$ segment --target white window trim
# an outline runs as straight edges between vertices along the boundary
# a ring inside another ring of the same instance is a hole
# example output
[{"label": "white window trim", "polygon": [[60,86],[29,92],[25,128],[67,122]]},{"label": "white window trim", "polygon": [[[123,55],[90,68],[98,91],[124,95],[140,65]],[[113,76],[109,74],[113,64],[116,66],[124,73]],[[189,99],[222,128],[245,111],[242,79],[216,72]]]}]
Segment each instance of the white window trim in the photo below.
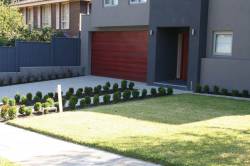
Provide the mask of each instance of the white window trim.
[{"label": "white window trim", "polygon": [[103,0],[103,6],[106,7],[114,7],[119,5],[119,0],[117,0],[117,4],[107,4],[106,5],[105,0]]},{"label": "white window trim", "polygon": [[60,5],[58,2],[56,5],[56,29],[60,29]]},{"label": "white window trim", "polygon": [[[232,56],[233,46],[233,38],[234,38],[233,36],[233,32],[231,31],[214,31],[213,34],[213,56],[226,56],[224,57],[228,56]],[[232,35],[232,40],[231,49],[231,53],[220,53],[216,52],[216,39],[217,35]]]},{"label": "white window trim", "polygon": [[28,9],[27,7],[27,14],[28,16],[27,21],[27,25],[31,27],[29,28],[33,28],[34,24],[34,20],[33,16],[34,18],[33,11],[33,7],[29,7]]},{"label": "white window trim", "polygon": [[[42,18],[42,28],[50,27],[49,28],[51,27],[51,5],[45,5],[44,6],[43,5],[41,10]],[[43,17],[43,7],[44,9],[45,7],[45,11],[46,13],[46,9],[47,7],[48,11],[47,15],[45,14]],[[45,19],[44,16],[46,16],[48,17],[46,18],[48,22],[47,21],[47,25],[45,24],[44,23]]]},{"label": "white window trim", "polygon": [[146,4],[147,2],[147,0],[145,1],[144,2],[139,0],[134,0],[136,1],[129,0],[129,4],[131,5],[142,4]]},{"label": "white window trim", "polygon": [[41,8],[39,5],[37,8],[37,28],[41,28]]},{"label": "white window trim", "polygon": [[[70,27],[70,5],[67,1],[67,3],[64,3],[59,6],[61,7],[60,11],[61,9],[60,14],[60,20],[61,26],[60,26],[62,30],[68,30]],[[66,12],[68,12],[68,16],[67,20],[63,20],[62,15],[63,15],[62,12],[62,7],[63,5],[67,5],[68,9],[67,7],[68,11]],[[63,23],[67,23],[67,26],[65,27],[64,28]]]}]

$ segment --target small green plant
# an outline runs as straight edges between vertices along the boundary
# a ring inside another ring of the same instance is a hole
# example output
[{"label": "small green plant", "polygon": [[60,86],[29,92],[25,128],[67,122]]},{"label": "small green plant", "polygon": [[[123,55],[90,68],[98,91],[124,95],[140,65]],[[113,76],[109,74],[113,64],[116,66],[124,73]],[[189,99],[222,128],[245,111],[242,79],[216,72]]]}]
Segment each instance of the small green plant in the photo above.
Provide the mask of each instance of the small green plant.
[{"label": "small green plant", "polygon": [[76,92],[76,96],[80,98],[82,96],[83,92],[83,88],[79,88]]},{"label": "small green plant", "polygon": [[49,113],[50,103],[46,102],[42,104],[44,114],[48,114]]},{"label": "small green plant", "polygon": [[169,87],[167,90],[167,95],[173,95],[174,91],[173,88]]},{"label": "small green plant", "polygon": [[199,84],[197,84],[195,88],[195,92],[197,93],[201,93],[202,91],[202,86]]},{"label": "small green plant", "polygon": [[11,106],[8,111],[8,116],[10,120],[11,118],[11,120],[16,118],[17,116],[17,107],[15,106]]},{"label": "small green plant", "polygon": [[147,97],[147,93],[148,93],[147,89],[143,89],[141,94],[141,98],[146,98]]},{"label": "small green plant", "polygon": [[15,99],[16,103],[20,103],[21,95],[20,94],[16,94],[15,97]]},{"label": "small green plant", "polygon": [[221,94],[225,96],[229,95],[228,90],[224,88],[222,89],[221,90]]},{"label": "small green plant", "polygon": [[106,85],[104,85],[103,88],[104,92],[108,92],[110,87]]},{"label": "small green plant", "polygon": [[91,96],[93,93],[93,88],[91,87],[85,87],[84,92],[86,96]]},{"label": "small green plant", "polygon": [[125,90],[123,93],[123,99],[124,101],[128,101],[131,97],[131,91],[129,90]]},{"label": "small green plant", "polygon": [[3,107],[2,105],[1,112],[1,117],[5,120],[9,119],[8,118],[8,112],[10,108],[10,106],[8,105],[4,105]]},{"label": "small green plant", "polygon": [[34,106],[34,111],[38,112],[41,111],[42,105],[42,103],[40,102],[36,102]]},{"label": "small green plant", "polygon": [[99,85],[95,87],[94,90],[94,94],[100,94],[101,92],[102,87],[103,86]]},{"label": "small green plant", "polygon": [[22,96],[21,99],[21,103],[22,105],[26,105],[27,103],[27,97],[26,96]]},{"label": "small green plant", "polygon": [[240,97],[240,94],[238,90],[232,90],[232,96],[236,97]]},{"label": "small green plant", "polygon": [[31,102],[33,97],[32,93],[29,93],[26,95],[27,101]]},{"label": "small green plant", "polygon": [[36,102],[40,102],[41,101],[40,97],[36,96],[34,96],[33,100]]},{"label": "small green plant", "polygon": [[157,92],[156,88],[151,88],[151,96],[155,97],[156,95],[157,97]]},{"label": "small green plant", "polygon": [[132,95],[134,99],[138,99],[140,95],[140,94],[139,90],[135,89],[132,91]]},{"label": "small green plant", "polygon": [[220,94],[220,88],[218,86],[214,86],[213,89],[213,93],[216,94]]},{"label": "small green plant", "polygon": [[10,107],[11,106],[15,106],[16,104],[16,103],[15,99],[10,99],[9,102]]},{"label": "small green plant", "polygon": [[9,98],[7,97],[3,97],[2,99],[2,103],[5,105],[9,104]]},{"label": "small green plant", "polygon": [[54,98],[54,93],[53,92],[49,92],[48,94],[49,98]]},{"label": "small green plant", "polygon": [[121,93],[118,91],[116,91],[113,95],[113,102],[116,103],[120,102],[121,100]]},{"label": "small green plant", "polygon": [[85,99],[81,99],[80,102],[80,107],[82,108],[86,107],[87,103],[86,105],[86,100]]},{"label": "small green plant", "polygon": [[166,89],[163,87],[159,87],[158,90],[158,95],[161,96],[166,96],[167,94]]},{"label": "small green plant", "polygon": [[44,95],[43,100],[45,100],[45,101],[49,98],[48,94],[46,95]]},{"label": "small green plant", "polygon": [[113,83],[113,92],[115,92],[119,91],[119,86],[116,82],[114,85]]},{"label": "small green plant", "polygon": [[99,95],[95,95],[93,99],[93,104],[96,106],[100,104],[100,100]]},{"label": "small green plant", "polygon": [[70,92],[73,96],[74,92],[74,88],[69,88],[68,92]]},{"label": "small green plant", "polygon": [[110,104],[111,102],[111,96],[109,94],[105,94],[103,98],[104,105],[105,104]]},{"label": "small green plant", "polygon": [[88,96],[86,96],[85,99],[86,105],[90,105],[91,103],[91,98]]},{"label": "small green plant", "polygon": [[121,88],[123,91],[127,89],[127,87],[128,81],[126,80],[122,80],[121,83]]},{"label": "small green plant", "polygon": [[32,113],[32,108],[26,108],[25,110],[25,114],[26,116],[30,116]]},{"label": "small green plant", "polygon": [[36,92],[37,99],[42,100],[43,94],[42,96],[42,92],[38,91],[39,92]]},{"label": "small green plant", "polygon": [[76,108],[76,106],[78,102],[78,98],[75,96],[71,96],[69,102],[69,107],[73,110],[77,109]]},{"label": "small green plant", "polygon": [[134,89],[135,85],[135,83],[134,82],[130,82],[129,85],[129,89],[132,90]]},{"label": "small green plant", "polygon": [[55,103],[53,98],[48,98],[46,101],[46,103],[49,103],[49,107],[53,107],[54,106],[54,102]]},{"label": "small green plant", "polygon": [[25,109],[27,109],[25,105],[21,105],[19,109],[19,113],[22,115],[26,114],[25,113]]},{"label": "small green plant", "polygon": [[68,99],[68,101],[73,94],[69,91],[67,92],[66,93],[66,99]]},{"label": "small green plant", "polygon": [[249,91],[247,90],[243,90],[242,93],[242,97],[248,98],[249,96]]},{"label": "small green plant", "polygon": [[111,83],[110,82],[106,82],[105,85],[106,86],[109,88],[111,87]]},{"label": "small green plant", "polygon": [[205,93],[209,93],[210,91],[209,85],[205,85],[203,88],[203,92]]}]

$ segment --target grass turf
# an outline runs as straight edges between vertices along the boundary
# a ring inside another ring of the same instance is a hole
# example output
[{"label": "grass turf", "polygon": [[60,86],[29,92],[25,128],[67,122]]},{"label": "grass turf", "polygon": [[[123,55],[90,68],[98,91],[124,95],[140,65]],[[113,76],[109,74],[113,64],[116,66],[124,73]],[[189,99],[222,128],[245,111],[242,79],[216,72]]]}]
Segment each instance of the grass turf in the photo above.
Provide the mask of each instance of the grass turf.
[{"label": "grass turf", "polygon": [[39,132],[59,138],[81,144],[99,148],[128,156],[142,159],[165,165],[219,166],[235,165],[240,166],[250,165],[250,102],[213,97],[190,95],[177,95],[175,96],[158,98],[119,104],[115,105],[98,107],[75,112],[67,112],[60,114],[53,114],[29,118],[17,119],[9,122],[9,124]]}]

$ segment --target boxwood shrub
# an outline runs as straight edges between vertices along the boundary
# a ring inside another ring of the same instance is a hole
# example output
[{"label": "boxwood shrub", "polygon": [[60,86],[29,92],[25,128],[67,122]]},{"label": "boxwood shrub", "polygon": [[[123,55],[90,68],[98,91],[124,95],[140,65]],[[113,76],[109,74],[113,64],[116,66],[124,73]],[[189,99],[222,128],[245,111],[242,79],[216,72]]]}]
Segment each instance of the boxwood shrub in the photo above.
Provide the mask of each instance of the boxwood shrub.
[{"label": "boxwood shrub", "polygon": [[132,91],[132,95],[134,99],[138,99],[140,95],[140,94],[139,90],[135,89]]},{"label": "boxwood shrub", "polygon": [[85,99],[81,99],[80,102],[80,107],[82,108],[86,107],[87,103],[86,105],[86,100]]},{"label": "boxwood shrub", "polygon": [[238,90],[232,90],[232,96],[236,97],[240,97],[240,94]]},{"label": "boxwood shrub", "polygon": [[156,88],[151,88],[151,96],[155,97],[156,95],[157,97],[157,92]]},{"label": "boxwood shrub", "polygon": [[4,105],[3,107],[2,105],[1,112],[1,117],[5,120],[9,119],[8,118],[8,112],[10,108],[10,106],[8,105]]},{"label": "boxwood shrub", "polygon": [[128,101],[131,97],[131,91],[129,90],[125,90],[123,93],[123,99],[124,101]]},{"label": "boxwood shrub", "polygon": [[218,95],[219,93],[220,95],[220,88],[218,86],[214,86],[213,89],[213,93]]},{"label": "boxwood shrub", "polygon": [[126,80],[122,80],[121,83],[121,88],[123,91],[127,89],[127,85],[128,81]]},{"label": "boxwood shrub", "polygon": [[17,107],[15,106],[11,106],[8,111],[8,118],[12,120],[13,118],[14,120],[17,116]]},{"label": "boxwood shrub", "polygon": [[54,99],[52,98],[48,98],[46,101],[47,104],[48,102],[49,106],[49,107],[53,107],[55,102],[54,103]]},{"label": "boxwood shrub", "polygon": [[111,102],[111,95],[107,94],[106,93],[103,97],[103,100],[104,104],[110,104]]},{"label": "boxwood shrub", "polygon": [[135,83],[134,82],[130,82],[129,85],[129,89],[132,90],[134,89],[135,85]]},{"label": "boxwood shrub", "polygon": [[67,91],[66,94],[66,99],[68,99],[69,100],[73,94],[69,91]]},{"label": "boxwood shrub", "polygon": [[161,96],[166,96],[167,94],[166,89],[163,87],[159,87],[158,90],[158,95]]},{"label": "boxwood shrub", "polygon": [[36,92],[37,99],[38,99],[42,100],[43,95],[41,91],[37,91],[39,92]]},{"label": "boxwood shrub", "polygon": [[9,98],[7,97],[3,97],[2,99],[2,103],[5,105],[7,105],[9,102]]},{"label": "boxwood shrub", "polygon": [[82,96],[83,92],[83,88],[79,88],[76,92],[76,96],[80,98]]},{"label": "boxwood shrub", "polygon": [[93,88],[91,87],[85,87],[84,92],[86,96],[91,96],[93,93]]},{"label": "boxwood shrub", "polygon": [[90,105],[91,103],[91,97],[87,96],[85,98],[86,105]]},{"label": "boxwood shrub", "polygon": [[199,84],[197,84],[195,88],[195,92],[197,93],[201,93],[202,91],[202,86]]},{"label": "boxwood shrub", "polygon": [[25,115],[28,116],[30,116],[32,113],[32,108],[28,108],[26,107],[25,111]]},{"label": "boxwood shrub", "polygon": [[96,106],[100,104],[100,99],[98,94],[94,96],[93,100],[93,104]]},{"label": "boxwood shrub", "polygon": [[20,94],[16,94],[14,98],[15,98],[16,103],[20,103],[21,95]]},{"label": "boxwood shrub", "polygon": [[148,93],[147,89],[143,89],[142,91],[141,98],[146,98],[147,97],[147,93]]},{"label": "boxwood shrub", "polygon": [[116,103],[120,102],[121,100],[121,93],[118,91],[116,91],[113,95],[113,102]]},{"label": "boxwood shrub", "polygon": [[26,109],[28,108],[24,105],[21,105],[19,108],[19,113],[22,115],[26,114],[25,113],[25,109]]},{"label": "boxwood shrub", "polygon": [[222,89],[221,90],[221,94],[226,96],[229,95],[228,90],[224,88]]},{"label": "boxwood shrub", "polygon": [[16,104],[16,103],[15,99],[10,99],[9,102],[10,107],[11,106],[15,106]]},{"label": "boxwood shrub", "polygon": [[74,92],[74,88],[69,88],[68,92],[70,92],[73,96]]},{"label": "boxwood shrub", "polygon": [[31,102],[33,97],[32,93],[28,93],[26,96],[28,102]]},{"label": "boxwood shrub", "polygon": [[174,91],[173,88],[169,87],[167,90],[167,95],[173,95]]},{"label": "boxwood shrub", "polygon": [[42,105],[42,103],[40,102],[36,102],[34,105],[34,111],[37,112],[41,111]]},{"label": "boxwood shrub", "polygon": [[78,102],[78,98],[75,96],[71,96],[69,102],[69,107],[74,110],[76,109],[76,106]]},{"label": "boxwood shrub", "polygon": [[242,93],[242,97],[248,98],[249,96],[249,91],[247,90],[243,90]]},{"label": "boxwood shrub", "polygon": [[21,99],[21,103],[22,105],[26,105],[27,103],[27,97],[26,96],[22,96]]},{"label": "boxwood shrub", "polygon": [[49,98],[54,98],[54,93],[53,92],[49,92],[48,94]]},{"label": "boxwood shrub", "polygon": [[110,88],[108,85],[104,85],[103,88],[104,92],[108,92]]},{"label": "boxwood shrub", "polygon": [[99,85],[95,87],[94,88],[94,94],[100,94],[101,92],[102,87],[103,86]]},{"label": "boxwood shrub", "polygon": [[113,92],[115,92],[119,91],[119,86],[116,82],[114,85],[113,83]]}]

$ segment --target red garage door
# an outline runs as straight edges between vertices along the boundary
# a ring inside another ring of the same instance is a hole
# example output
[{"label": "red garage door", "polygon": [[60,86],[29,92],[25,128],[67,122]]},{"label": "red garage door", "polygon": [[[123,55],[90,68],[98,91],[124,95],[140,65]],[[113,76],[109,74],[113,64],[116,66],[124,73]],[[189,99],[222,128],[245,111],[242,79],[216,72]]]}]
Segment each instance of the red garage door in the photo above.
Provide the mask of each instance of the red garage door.
[{"label": "red garage door", "polygon": [[122,32],[94,32],[92,38],[92,75],[105,76],[119,78],[138,81],[146,81],[147,73],[147,65],[148,43],[148,38],[147,31],[134,31]]}]

